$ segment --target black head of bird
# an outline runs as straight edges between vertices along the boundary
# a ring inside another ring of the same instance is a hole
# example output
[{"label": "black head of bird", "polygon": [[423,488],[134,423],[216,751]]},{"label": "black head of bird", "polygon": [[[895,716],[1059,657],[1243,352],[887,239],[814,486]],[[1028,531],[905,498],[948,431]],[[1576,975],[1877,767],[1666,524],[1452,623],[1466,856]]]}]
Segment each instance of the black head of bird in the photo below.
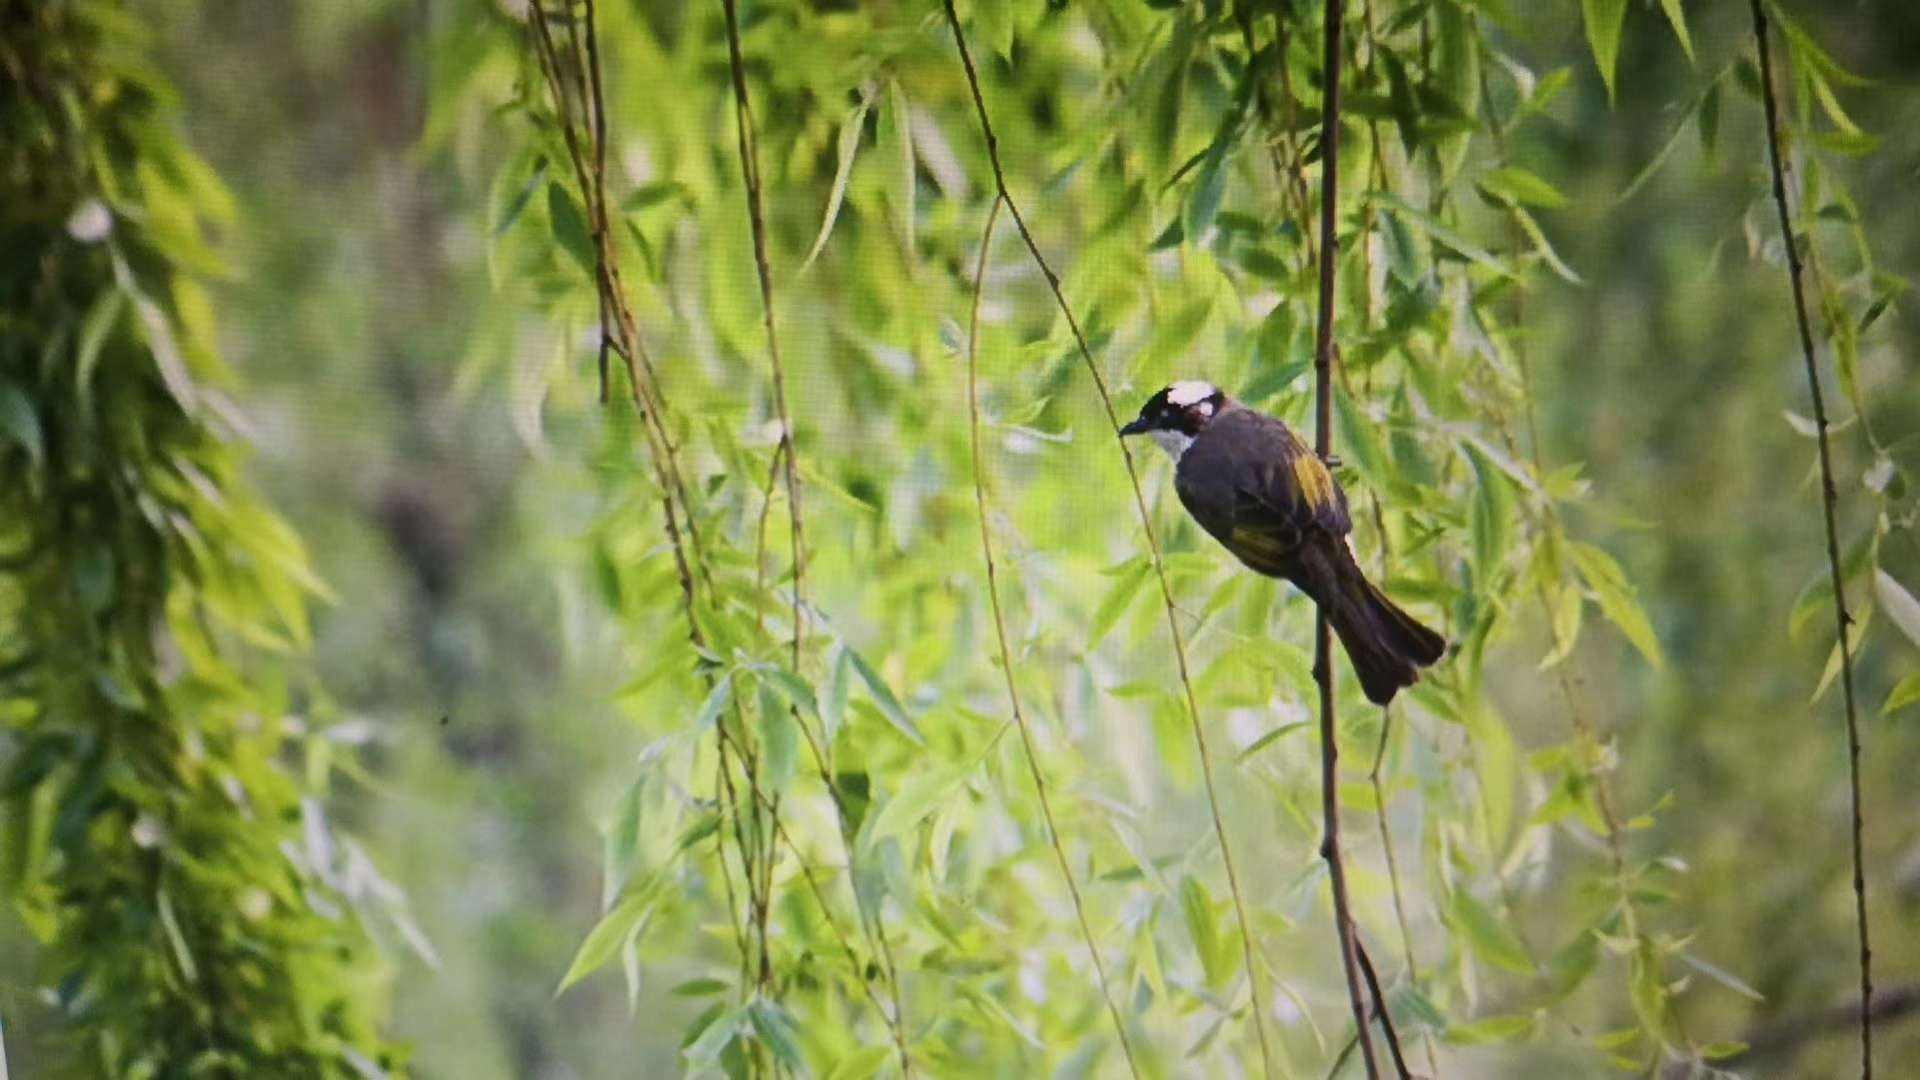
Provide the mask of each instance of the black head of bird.
[{"label": "black head of bird", "polygon": [[1137,418],[1120,429],[1122,436],[1146,434],[1165,450],[1175,463],[1175,489],[1182,503],[1199,524],[1250,569],[1294,583],[1326,613],[1371,701],[1385,705],[1400,689],[1417,682],[1418,670],[1441,659],[1447,642],[1390,601],[1361,572],[1347,540],[1352,527],[1344,491],[1322,461],[1284,422],[1246,407],[1206,381],[1190,380],[1171,384],[1148,399]]}]

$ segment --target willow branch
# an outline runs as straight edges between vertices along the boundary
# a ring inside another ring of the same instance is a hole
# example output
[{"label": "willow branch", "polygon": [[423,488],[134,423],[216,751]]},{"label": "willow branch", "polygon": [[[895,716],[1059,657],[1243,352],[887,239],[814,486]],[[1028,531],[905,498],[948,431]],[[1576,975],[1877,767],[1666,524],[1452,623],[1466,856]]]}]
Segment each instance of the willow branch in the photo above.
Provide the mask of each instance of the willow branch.
[{"label": "willow branch", "polygon": [[1835,608],[1835,623],[1841,657],[1846,729],[1848,742],[1851,809],[1852,883],[1856,911],[1860,996],[1858,1016],[1863,1080],[1872,1078],[1872,1024],[1873,996],[1863,848],[1864,827],[1860,775],[1861,744],[1857,716],[1850,630],[1852,619],[1847,608],[1837,528],[1837,498],[1829,441],[1829,427],[1802,282],[1801,256],[1794,235],[1785,184],[1778,109],[1773,82],[1767,20],[1761,0],[1750,0],[1758,53],[1774,198],[1777,206],[1797,324],[1817,432],[1826,543]]},{"label": "willow branch", "polygon": [[1101,995],[1113,1022],[1130,1072],[1137,1079],[1141,1074],[1132,1049],[1124,1019],[1114,1001],[1105,967],[1085,911],[1083,899],[1064,849],[1051,806],[1048,789],[1016,683],[1013,657],[1008,641],[997,580],[997,567],[992,545],[981,442],[978,373],[979,318],[988,255],[1002,200],[995,196],[983,232],[974,281],[967,352],[971,459],[989,601],[1011,713],[1018,727],[1051,847],[1075,909],[1076,917],[1098,979]]},{"label": "willow branch", "polygon": [[[803,511],[791,417],[787,401],[785,371],[779,347],[757,151],[748,98],[736,0],[721,0],[725,19],[731,78],[734,92],[737,141],[745,186],[756,271],[761,297],[776,411],[781,428],[779,449],[788,504],[792,569],[793,666],[797,674],[801,659],[805,628]],[[911,1075],[912,1068],[902,1028],[904,1024],[898,973],[877,911],[861,920],[881,954],[894,1007],[888,1019],[893,1027],[904,1073]],[[836,809],[843,844],[851,867],[855,847],[847,808],[832,777],[830,746],[813,738],[795,710],[793,720],[806,737],[819,772]]]},{"label": "willow branch", "polygon": [[[676,452],[665,424],[665,405],[635,320],[619,285],[619,266],[608,234],[604,178],[605,120],[593,6],[587,4],[584,41],[577,21],[569,24],[576,84],[572,91],[546,11],[536,3],[531,9],[529,25],[538,66],[548,88],[589,220],[595,247],[594,273],[601,324],[601,399],[606,401],[605,352],[610,347],[623,357],[649,449],[649,462],[661,492],[664,520],[680,588],[691,643],[704,650],[707,642],[699,620],[694,576],[696,569],[710,594],[714,586],[700,543],[693,507],[679,470]],[[764,919],[770,900],[759,892],[752,870],[755,853],[739,818],[739,806],[723,759],[720,775],[727,789],[715,793],[729,807],[748,892],[749,924],[758,928],[762,982],[772,975]],[[738,901],[722,851],[730,925]],[[758,795],[757,771],[749,755],[742,755],[742,769],[754,794]],[[570,100],[576,93],[590,115],[578,130]],[[738,937],[744,971],[747,965],[745,941]],[[704,677],[710,692],[716,681],[711,670]],[[646,378],[634,367],[636,354],[642,361]],[[679,519],[684,512],[685,535]]]},{"label": "willow branch", "polygon": [[1121,424],[1105,379],[1061,287],[1059,278],[1042,254],[1008,188],[995,136],[982,94],[978,74],[952,0],[944,0],[945,11],[963,65],[992,168],[998,197],[1004,202],[1027,249],[1042,274],[1066,322],[1096,390],[1119,447],[1163,601],[1180,681],[1200,759],[1212,824],[1217,837],[1242,938],[1242,945],[1251,999],[1251,1012],[1261,1051],[1263,1070],[1271,1074],[1272,1055],[1265,1024],[1265,1007],[1256,966],[1253,926],[1249,922],[1217,795],[1210,750],[1204,734],[1172,588],[1131,451],[1119,434]]},{"label": "willow branch", "polygon": [[[1326,0],[1324,25],[1323,92],[1320,140],[1321,190],[1316,349],[1316,451],[1323,460],[1331,459],[1333,387],[1335,356],[1333,333],[1337,232],[1340,41],[1342,0]],[[1321,746],[1324,836],[1320,851],[1328,866],[1336,928],[1360,1052],[1370,1078],[1380,1075],[1368,1029],[1361,985],[1355,927],[1351,915],[1339,838],[1337,714],[1336,689],[1331,653],[1332,631],[1325,609],[1317,609],[1314,670],[1319,690],[1319,726]]]}]

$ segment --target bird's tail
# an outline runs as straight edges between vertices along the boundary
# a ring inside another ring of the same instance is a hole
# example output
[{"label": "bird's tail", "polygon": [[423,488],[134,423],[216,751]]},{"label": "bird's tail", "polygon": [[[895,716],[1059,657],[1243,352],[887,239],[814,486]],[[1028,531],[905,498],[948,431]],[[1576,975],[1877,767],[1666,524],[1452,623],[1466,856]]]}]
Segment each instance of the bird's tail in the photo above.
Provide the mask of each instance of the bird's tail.
[{"label": "bird's tail", "polygon": [[1419,668],[1433,664],[1445,654],[1446,640],[1389,600],[1379,589],[1369,582],[1344,543],[1328,537],[1321,542],[1307,544],[1303,556],[1310,595],[1321,605],[1354,667],[1368,700],[1385,706],[1399,690],[1417,681]]}]

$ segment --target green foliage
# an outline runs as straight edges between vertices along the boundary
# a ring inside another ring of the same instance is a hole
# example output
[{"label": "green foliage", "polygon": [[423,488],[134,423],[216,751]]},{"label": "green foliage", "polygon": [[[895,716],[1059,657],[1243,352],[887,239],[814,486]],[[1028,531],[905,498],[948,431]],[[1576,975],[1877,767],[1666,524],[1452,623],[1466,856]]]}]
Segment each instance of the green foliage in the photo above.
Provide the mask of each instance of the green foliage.
[{"label": "green foliage", "polygon": [[[738,161],[729,159],[732,89],[711,67],[726,51],[718,11],[698,5],[670,18],[595,8],[610,122],[610,204],[633,207],[608,238],[651,358],[642,397],[662,399],[658,439],[616,404],[580,454],[597,462],[601,513],[584,550],[644,666],[625,702],[637,724],[665,740],[645,774],[697,795],[646,833],[717,813],[717,848],[607,841],[650,874],[643,906],[626,868],[565,981],[607,964],[686,956],[668,927],[696,919],[726,927],[705,959],[713,978],[737,961],[737,996],[686,1031],[688,1060],[745,1069],[887,1060],[895,991],[913,1058],[1032,1068],[1114,1052],[1043,873],[1047,841],[996,712],[971,514],[960,331],[992,179],[951,38],[912,15],[883,8],[830,15],[757,4],[742,28],[780,337],[798,429],[795,457],[807,492],[806,623],[795,665],[780,443]],[[1391,591],[1442,617],[1458,650],[1396,713],[1378,796],[1344,798],[1356,813],[1421,818],[1411,875],[1362,873],[1361,911],[1389,902],[1446,962],[1422,967],[1369,915],[1362,933],[1420,996],[1418,1026],[1461,1044],[1515,1039],[1542,1027],[1539,1014],[1477,1018],[1485,981],[1553,1010],[1603,994],[1649,1054],[1695,1057],[1672,1020],[1656,863],[1629,845],[1610,787],[1614,752],[1584,720],[1523,755],[1485,691],[1487,666],[1523,610],[1542,605],[1556,642],[1543,667],[1567,662],[1589,602],[1656,668],[1664,650],[1621,563],[1566,523],[1590,496],[1576,466],[1550,468],[1527,432],[1534,404],[1514,298],[1546,274],[1578,283],[1539,219],[1569,203],[1552,181],[1503,154],[1566,83],[1564,71],[1537,77],[1476,12],[1421,4],[1351,18],[1343,173],[1356,179],[1340,210],[1338,442],[1365,558],[1386,560]],[[1260,972],[1242,965],[1216,849],[1198,839],[1194,761],[1160,614],[1142,600],[1152,569],[1127,521],[1124,474],[1063,322],[1021,251],[1005,238],[989,251],[979,354],[996,518],[1020,683],[1040,714],[1043,773],[1070,797],[1060,827],[1132,1030],[1197,1062],[1257,1054],[1238,1012],[1255,977],[1283,988],[1328,966],[1311,872],[1317,833],[1298,750],[1280,741],[1312,694],[1302,653],[1310,613],[1226,564],[1169,505],[1159,464],[1143,462],[1184,620],[1190,620],[1203,725],[1252,724],[1234,750],[1233,798],[1271,801],[1281,823],[1256,871],[1255,954],[1288,959]],[[1122,5],[1077,10],[976,4],[970,24],[1011,187],[1124,404],[1174,377],[1205,376],[1292,421],[1305,419],[1311,323],[1316,22],[1301,14]],[[536,27],[507,17],[442,90],[452,126],[494,131],[504,104],[518,145],[490,163],[499,211],[488,216],[495,276],[572,342],[602,318],[603,297],[580,265],[594,226],[555,91],[583,130],[592,64],[572,5],[543,60]],[[1588,868],[1600,905],[1545,969],[1527,946],[1516,871],[1558,830],[1600,830],[1614,855]],[[1625,5],[1588,5],[1589,34],[1610,88]],[[697,541],[661,532],[661,499],[682,500]],[[1288,1060],[1325,1054],[1308,1032],[1331,1013],[1283,1036]],[[1381,740],[1388,730],[1351,707],[1341,725],[1349,740]],[[764,1011],[774,1003],[820,1037],[791,1042]],[[545,217],[513,192],[552,174]],[[848,872],[838,898],[814,887],[837,864]],[[593,350],[566,345],[569,370],[588,368]],[[1678,5],[1667,6],[1674,33],[1693,48]]]},{"label": "green foliage", "polygon": [[[309,645],[308,601],[324,593],[299,539],[240,479],[243,420],[230,399],[205,282],[223,271],[207,233],[233,222],[231,198],[174,132],[173,92],[146,61],[147,39],[138,19],[111,3],[10,5],[0,17],[0,125],[8,132],[0,178],[0,476],[0,842],[10,909],[42,945],[36,977],[73,1040],[75,1074],[118,1076],[373,1076],[397,1070],[402,1059],[379,1034],[384,982],[352,905],[392,894],[357,843],[333,831],[310,779],[327,775],[327,707],[278,658]],[[56,1075],[60,1061],[29,1062],[35,1075]]]}]

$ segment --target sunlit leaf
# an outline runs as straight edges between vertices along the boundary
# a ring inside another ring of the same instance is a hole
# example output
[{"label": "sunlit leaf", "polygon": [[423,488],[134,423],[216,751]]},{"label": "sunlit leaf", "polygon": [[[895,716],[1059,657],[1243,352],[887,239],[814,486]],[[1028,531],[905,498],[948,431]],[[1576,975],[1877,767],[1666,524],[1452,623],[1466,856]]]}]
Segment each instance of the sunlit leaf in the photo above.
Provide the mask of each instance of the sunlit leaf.
[{"label": "sunlit leaf", "polygon": [[1613,99],[1615,88],[1615,67],[1622,27],[1627,5],[1626,0],[1582,0],[1582,16],[1587,38],[1597,67],[1608,92],[1609,102]]},{"label": "sunlit leaf", "polygon": [[876,88],[872,83],[863,88],[861,100],[849,110],[841,125],[838,143],[838,163],[819,230],[800,267],[803,271],[813,263],[825,246],[840,211],[864,130],[865,119],[870,108]]},{"label": "sunlit leaf", "polygon": [[1881,709],[1881,715],[1886,716],[1920,702],[1920,671],[1903,677],[1890,691]]},{"label": "sunlit leaf", "polygon": [[868,690],[874,702],[891,725],[914,743],[923,745],[925,740],[891,689],[875,669],[856,651],[848,647],[845,653],[854,671]]},{"label": "sunlit leaf", "polygon": [[956,793],[966,779],[965,770],[948,767],[938,767],[918,774],[905,782],[881,807],[870,827],[870,840],[874,842],[903,834],[916,827]]},{"label": "sunlit leaf", "polygon": [[1657,668],[1663,666],[1664,658],[1653,629],[1638,601],[1632,586],[1617,562],[1606,552],[1590,544],[1574,542],[1569,547],[1581,576],[1593,592],[1603,614],[1619,628],[1648,661]]},{"label": "sunlit leaf", "polygon": [[1461,888],[1453,892],[1448,905],[1449,921],[1476,955],[1488,963],[1519,974],[1533,974],[1534,967],[1525,947],[1514,932],[1468,892]]},{"label": "sunlit leaf", "polygon": [[1883,569],[1876,567],[1874,574],[1874,591],[1880,607],[1909,640],[1920,647],[1920,602],[1901,584]]}]

